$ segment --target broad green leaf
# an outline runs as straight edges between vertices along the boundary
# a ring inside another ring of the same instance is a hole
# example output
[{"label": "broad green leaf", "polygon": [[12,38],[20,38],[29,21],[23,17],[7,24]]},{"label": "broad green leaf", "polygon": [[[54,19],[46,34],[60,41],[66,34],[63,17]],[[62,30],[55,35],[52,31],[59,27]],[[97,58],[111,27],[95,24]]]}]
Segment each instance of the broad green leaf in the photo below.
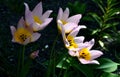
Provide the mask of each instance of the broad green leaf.
[{"label": "broad green leaf", "polygon": [[117,70],[117,68],[119,64],[112,61],[112,60],[105,58],[103,58],[99,60],[100,64],[97,68],[98,69],[100,69],[106,72],[115,72],[113,71]]},{"label": "broad green leaf", "polygon": [[111,73],[104,72],[101,77],[120,77],[120,75],[115,74]]},{"label": "broad green leaf", "polygon": [[75,59],[71,58],[69,58],[69,61],[71,65],[72,66],[76,69],[77,69],[83,73],[86,77],[94,77],[93,74],[93,69],[88,66],[90,65],[86,65],[80,64],[78,60],[76,61]]}]

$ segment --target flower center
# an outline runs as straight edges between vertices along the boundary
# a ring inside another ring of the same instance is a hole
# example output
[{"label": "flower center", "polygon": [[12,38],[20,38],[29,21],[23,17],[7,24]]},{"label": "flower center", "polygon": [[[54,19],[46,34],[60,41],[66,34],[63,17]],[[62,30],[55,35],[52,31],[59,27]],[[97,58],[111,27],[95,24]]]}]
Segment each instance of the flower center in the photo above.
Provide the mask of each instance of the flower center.
[{"label": "flower center", "polygon": [[91,56],[89,50],[86,48],[84,48],[80,50],[79,53],[79,57],[85,59],[86,60],[90,60],[91,58]]},{"label": "flower center", "polygon": [[39,24],[42,24],[42,20],[39,20],[41,19],[37,16],[33,16],[34,21]]},{"label": "flower center", "polygon": [[61,20],[63,25],[67,24],[68,23],[64,20]]},{"label": "flower center", "polygon": [[69,48],[77,48],[78,46],[74,41],[74,37],[72,36],[68,36],[67,39],[70,45]]},{"label": "flower center", "polygon": [[29,31],[23,28],[20,28],[15,32],[14,37],[15,41],[20,43],[24,43],[26,39],[31,37],[32,35]]}]

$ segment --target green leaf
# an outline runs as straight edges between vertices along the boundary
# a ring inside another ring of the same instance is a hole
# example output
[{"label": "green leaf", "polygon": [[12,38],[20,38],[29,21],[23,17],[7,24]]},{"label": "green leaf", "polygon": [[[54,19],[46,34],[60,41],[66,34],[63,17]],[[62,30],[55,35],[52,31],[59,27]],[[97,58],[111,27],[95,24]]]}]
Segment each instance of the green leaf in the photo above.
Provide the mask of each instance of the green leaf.
[{"label": "green leaf", "polygon": [[113,15],[118,15],[120,11],[120,8],[112,8],[107,11],[107,16],[110,17],[115,16]]},{"label": "green leaf", "polygon": [[120,77],[120,75],[115,74],[111,73],[104,72],[101,77]]},{"label": "green leaf", "polygon": [[105,8],[104,8],[102,0],[91,0],[94,2],[98,5],[102,12],[105,13]]},{"label": "green leaf", "polygon": [[64,69],[68,69],[66,68],[70,65],[69,64],[66,59],[66,57],[64,57],[57,65],[56,67],[59,68]]},{"label": "green leaf", "polygon": [[120,23],[118,22],[111,22],[113,23],[106,24],[104,28],[105,29],[112,27],[114,27],[118,25]]},{"label": "green leaf", "polygon": [[101,47],[104,47],[104,43],[100,40],[98,41]]},{"label": "green leaf", "polygon": [[102,24],[102,19],[99,17],[101,16],[99,16],[95,13],[88,13],[100,24],[98,25],[102,26],[101,22]]},{"label": "green leaf", "polygon": [[119,4],[120,2],[119,2],[115,0],[107,0],[108,8],[110,9],[115,6]]},{"label": "green leaf", "polygon": [[101,69],[102,71],[109,72],[115,72],[113,71],[117,70],[117,68],[119,64],[112,61],[112,60],[105,58],[103,58],[99,60],[100,64],[97,68],[97,69]]},{"label": "green leaf", "polygon": [[91,66],[87,65],[80,64],[78,60],[76,61],[75,59],[71,58],[69,58],[69,61],[71,65],[72,66],[80,71],[87,77],[94,77],[93,74],[93,69],[91,68],[89,67]]},{"label": "green leaf", "polygon": [[96,34],[96,33],[100,32],[100,29],[97,29],[92,31],[92,35]]}]

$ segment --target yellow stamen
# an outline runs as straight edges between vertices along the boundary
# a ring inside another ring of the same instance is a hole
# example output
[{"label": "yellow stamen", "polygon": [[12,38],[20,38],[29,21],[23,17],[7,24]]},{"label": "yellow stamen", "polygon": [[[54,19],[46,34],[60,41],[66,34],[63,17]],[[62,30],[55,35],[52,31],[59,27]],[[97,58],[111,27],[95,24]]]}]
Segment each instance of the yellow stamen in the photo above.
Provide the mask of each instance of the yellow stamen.
[{"label": "yellow stamen", "polygon": [[19,28],[14,34],[14,39],[15,41],[20,43],[23,44],[27,38],[31,38],[32,34],[27,30],[23,28]]},{"label": "yellow stamen", "polygon": [[68,36],[67,39],[70,45],[69,48],[77,48],[79,46],[75,43],[74,38],[73,36]]},{"label": "yellow stamen", "polygon": [[39,24],[42,24],[42,22],[38,16],[33,16],[35,22]]},{"label": "yellow stamen", "polygon": [[89,50],[86,48],[84,48],[80,50],[79,53],[79,57],[85,59],[86,60],[90,60],[91,58],[91,56]]}]

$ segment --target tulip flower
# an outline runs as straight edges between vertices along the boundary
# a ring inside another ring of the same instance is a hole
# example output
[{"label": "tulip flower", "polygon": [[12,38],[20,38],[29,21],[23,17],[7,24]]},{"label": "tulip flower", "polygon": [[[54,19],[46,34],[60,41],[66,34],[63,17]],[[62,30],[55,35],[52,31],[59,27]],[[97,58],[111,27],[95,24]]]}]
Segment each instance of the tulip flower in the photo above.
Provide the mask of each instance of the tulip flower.
[{"label": "tulip flower", "polygon": [[58,20],[59,27],[60,27],[62,31],[62,35],[65,46],[69,51],[73,51],[73,53],[77,51],[76,50],[80,47],[78,46],[81,46],[81,42],[82,44],[84,40],[84,38],[85,37],[81,36],[76,37],[80,29],[85,28],[87,27],[85,26],[79,26],[77,27],[71,32],[66,36],[64,27],[63,26],[62,22]]},{"label": "tulip flower", "polygon": [[[82,64],[99,64],[99,62],[97,60],[93,60],[101,56],[102,55],[104,54],[101,51],[98,50],[91,50],[92,47],[93,47],[94,44],[94,39],[92,39],[91,41],[88,42],[86,42],[83,44],[83,47],[81,46],[80,48],[76,54],[79,60]],[[86,45],[86,47],[84,45]],[[81,44],[82,45],[82,44]]]},{"label": "tulip flower", "polygon": [[39,3],[38,3],[34,9],[32,10],[34,11],[30,11],[29,8],[28,4],[26,3],[24,3],[25,7],[25,16],[26,24],[29,25],[27,26],[32,25],[34,31],[38,31],[43,29],[51,22],[53,18],[49,18],[49,17],[52,12],[52,10],[50,10],[46,11],[43,15],[42,12],[43,14],[42,2],[41,2]]},{"label": "tulip flower", "polygon": [[16,42],[20,44],[25,45],[31,42],[33,42],[39,39],[39,38],[41,34],[37,33],[33,33],[32,28],[31,30],[31,26],[27,27],[29,26],[26,26],[26,24],[23,18],[23,17],[19,20],[18,24],[17,29],[13,26],[10,26],[11,31],[13,38],[12,37],[12,42]]},{"label": "tulip flower", "polygon": [[[65,29],[65,33],[70,33],[73,29],[78,26],[78,24],[82,16],[81,16],[81,14],[79,14],[69,17],[69,9],[68,8],[65,9],[65,11],[62,10],[62,8],[59,9],[58,16],[57,16],[57,21],[60,20],[62,22],[62,24],[64,26],[64,29]],[[58,24],[58,28],[61,31],[61,28],[59,27],[59,24]],[[58,23],[58,22],[57,22]]]}]

